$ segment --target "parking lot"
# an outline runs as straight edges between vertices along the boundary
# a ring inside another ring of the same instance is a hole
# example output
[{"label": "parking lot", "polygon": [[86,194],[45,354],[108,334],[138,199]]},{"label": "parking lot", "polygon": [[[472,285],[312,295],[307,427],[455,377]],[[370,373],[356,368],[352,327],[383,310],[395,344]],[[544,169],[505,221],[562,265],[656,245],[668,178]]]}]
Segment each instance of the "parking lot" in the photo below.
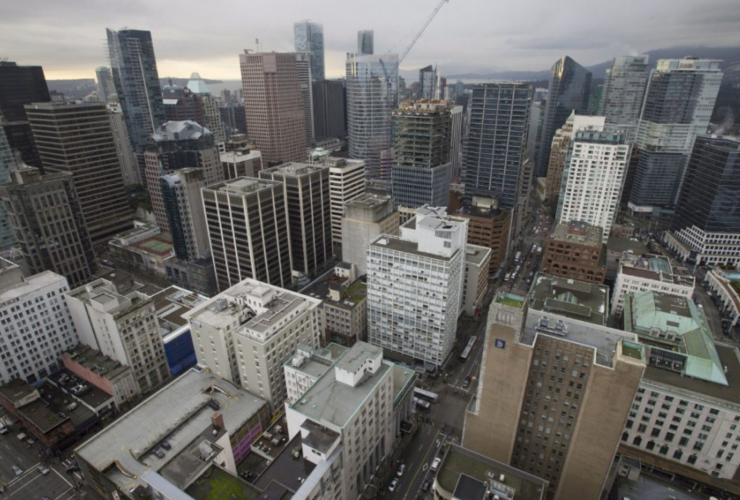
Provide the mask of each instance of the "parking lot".
[{"label": "parking lot", "polygon": [[71,500],[74,496],[74,489],[72,484],[61,474],[53,468],[48,474],[42,475],[35,467],[24,472],[24,474],[11,481],[5,494],[5,498],[17,500],[30,500],[41,499],[46,496],[53,500]]}]

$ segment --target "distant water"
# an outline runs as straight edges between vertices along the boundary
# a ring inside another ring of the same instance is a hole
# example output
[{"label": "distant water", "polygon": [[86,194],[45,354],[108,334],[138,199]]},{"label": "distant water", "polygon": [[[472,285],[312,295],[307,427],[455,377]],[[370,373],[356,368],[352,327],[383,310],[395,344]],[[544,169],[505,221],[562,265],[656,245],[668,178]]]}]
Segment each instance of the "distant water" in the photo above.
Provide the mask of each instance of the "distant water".
[{"label": "distant water", "polygon": [[207,83],[209,89],[212,94],[218,96],[222,90],[227,89],[233,92],[240,88],[241,88],[241,80],[223,80],[222,83]]}]

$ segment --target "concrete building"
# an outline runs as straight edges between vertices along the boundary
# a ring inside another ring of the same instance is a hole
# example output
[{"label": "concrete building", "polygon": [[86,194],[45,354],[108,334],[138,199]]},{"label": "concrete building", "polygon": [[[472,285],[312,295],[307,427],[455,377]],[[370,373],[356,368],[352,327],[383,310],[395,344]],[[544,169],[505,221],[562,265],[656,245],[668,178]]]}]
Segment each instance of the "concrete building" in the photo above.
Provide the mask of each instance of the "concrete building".
[{"label": "concrete building", "polygon": [[620,263],[623,258],[628,258],[635,255],[644,255],[648,253],[648,248],[641,240],[631,237],[631,232],[629,237],[616,236],[613,227],[612,234],[606,244],[606,279],[613,281],[615,280],[619,271]]},{"label": "concrete building", "polygon": [[535,89],[533,95],[531,107],[529,113],[529,127],[526,147],[532,153],[532,157],[536,165],[539,161],[541,138],[543,128],[545,111],[547,99],[547,89]]},{"label": "concrete building", "polygon": [[137,158],[132,147],[132,143],[128,133],[122,111],[120,105],[116,104],[110,104],[107,106],[109,115],[110,123],[115,143],[124,184],[127,186],[134,184],[143,184]]},{"label": "concrete building", "polygon": [[165,122],[174,121],[192,121],[204,127],[205,120],[203,107],[199,96],[187,87],[181,87],[171,83],[162,88],[165,117]]},{"label": "concrete building", "polygon": [[342,221],[342,260],[356,266],[359,276],[367,274],[367,250],[370,244],[377,236],[384,234],[399,236],[399,213],[394,210],[392,200],[389,196],[382,196],[366,193],[352,200],[345,205]]},{"label": "concrete building", "polygon": [[221,116],[217,99],[211,93],[206,83],[197,72],[191,74],[190,79],[187,84],[187,88],[197,96],[203,115],[203,122],[198,122],[204,127],[208,129],[214,136],[214,140],[220,151],[224,151],[227,138],[225,128]]},{"label": "concrete building", "polygon": [[287,391],[286,406],[298,401],[318,380],[322,376],[331,369],[336,362],[350,348],[334,343],[329,343],[324,347],[312,350],[306,346],[299,345],[295,355],[283,365]]},{"label": "concrete building", "polygon": [[547,101],[545,109],[538,161],[536,169],[536,177],[546,177],[550,153],[550,149],[555,132],[562,126],[574,110],[576,114],[586,115],[591,85],[592,74],[582,66],[568,56],[564,56],[553,65],[550,72]]},{"label": "concrete building", "polygon": [[464,137],[463,130],[463,124],[464,120],[463,113],[464,107],[459,105],[455,105],[451,107],[450,112],[452,121],[451,126],[451,145],[450,152],[452,167],[451,181],[456,183],[463,179],[463,141]]},{"label": "concrete building", "polygon": [[[490,309],[479,382],[474,406],[467,412],[462,444],[467,448],[549,481],[548,496],[557,500],[574,498],[595,499],[602,495],[630,406],[646,367],[636,335],[606,327],[609,293],[606,287],[538,273],[535,277],[529,296],[525,298],[500,292]],[[522,384],[510,384],[510,380],[522,380]]]},{"label": "concrete building", "polygon": [[162,176],[160,180],[163,202],[169,225],[169,230],[173,240],[173,247],[177,258],[184,260],[197,260],[207,256],[209,252],[206,227],[201,194],[201,189],[206,186],[203,169],[185,168]]},{"label": "concrete building", "polygon": [[481,197],[473,197],[470,204],[462,206],[456,213],[456,217],[467,219],[468,223],[468,229],[467,244],[483,246],[491,249],[490,272],[494,274],[506,260],[511,233],[511,211],[504,210],[499,208],[497,199]]},{"label": "concrete building", "polygon": [[669,258],[660,255],[648,254],[639,255],[633,254],[625,254],[621,261],[618,274],[615,282],[611,306],[611,314],[616,317],[622,314],[626,294],[647,291],[657,291],[690,298],[694,295],[695,279],[691,273],[672,264]]},{"label": "concrete building", "polygon": [[345,214],[345,205],[361,196],[365,193],[365,162],[357,160],[348,160],[341,158],[327,157],[322,164],[329,167],[331,228],[332,236],[332,244],[341,246],[342,240],[342,220]]},{"label": "concrete building", "polygon": [[714,268],[706,274],[705,279],[707,288],[716,298],[719,301],[718,308],[724,316],[728,318],[731,326],[736,326],[740,319],[740,281],[733,273],[725,272],[718,268]]},{"label": "concrete building", "polygon": [[310,63],[311,77],[313,81],[323,81],[325,77],[324,46],[323,25],[306,20],[294,23],[294,40],[296,53],[307,53],[310,57]]},{"label": "concrete building", "polygon": [[260,171],[259,178],[279,182],[284,192],[285,205],[288,215],[289,240],[292,257],[292,270],[312,277],[333,257],[332,240],[330,176],[330,168],[302,163],[286,163]]},{"label": "concrete building", "polygon": [[306,147],[310,146],[315,143],[314,124],[313,93],[312,65],[311,55],[306,53],[296,53],[296,63],[298,79],[300,87],[304,113],[306,137]]},{"label": "concrete building", "polygon": [[274,413],[281,408],[287,396],[282,365],[295,354],[297,345],[304,344],[313,349],[319,346],[322,332],[321,315],[319,310],[320,300],[251,279],[245,279],[183,315],[190,323],[198,364],[207,367],[215,374],[266,400]]},{"label": "concrete building", "polygon": [[636,143],[639,149],[638,161],[628,207],[635,214],[659,216],[663,212],[671,213],[679,195],[689,154],[696,135],[706,133],[718,93],[723,74],[718,60],[704,60],[688,57],[683,59],[659,60],[655,69],[651,71],[638,127]]},{"label": "concrete building", "polygon": [[281,183],[259,179],[240,177],[229,181],[204,188],[202,194],[211,251],[219,290],[223,291],[246,278],[256,279],[267,283],[285,287],[291,283],[291,255],[285,196]]},{"label": "concrete building", "polygon": [[[136,382],[136,377],[131,367],[124,365],[115,360],[88,346],[82,345],[76,345],[60,354],[59,359],[65,370],[72,373],[79,379],[104,392],[112,397],[116,408],[120,408],[124,403],[141,392]],[[69,374],[66,378],[62,375],[57,381],[62,386],[69,385]]]},{"label": "concrete building", "polygon": [[357,34],[357,51],[358,55],[372,55],[374,52],[374,30],[360,30]]},{"label": "concrete building", "polygon": [[145,276],[151,274],[161,277],[166,276],[165,261],[176,256],[171,236],[167,233],[162,233],[158,226],[151,224],[138,224],[134,229],[115,235],[108,243],[109,257],[116,267],[125,271]]},{"label": "concrete building", "polygon": [[[18,167],[16,158],[5,135],[5,131],[0,126],[0,184],[7,183],[10,177],[10,172]],[[12,247],[16,242],[16,238],[8,217],[4,204],[0,202],[0,250],[6,250]]]},{"label": "concrete building", "polygon": [[674,251],[682,260],[700,265],[730,265],[737,266],[740,262],[740,201],[736,195],[740,187],[740,138],[724,138],[700,136],[696,138],[686,171],[686,175],[670,229],[664,233],[663,238],[667,247]]},{"label": "concrete building", "polygon": [[417,209],[416,216],[401,227],[401,237],[396,237],[383,234],[372,241],[368,250],[368,342],[388,350],[425,362],[432,371],[445,363],[452,350],[463,298],[467,228],[467,220],[448,216],[443,208],[422,207]]},{"label": "concrete building", "polygon": [[312,92],[313,99],[314,133],[317,142],[332,138],[343,138],[347,136],[346,99],[346,90],[344,81],[334,80],[324,80],[322,81],[314,81]]},{"label": "concrete building", "polygon": [[255,141],[266,162],[306,161],[306,115],[295,53],[245,53],[239,55],[241,68],[244,104],[247,126],[250,138]]},{"label": "concrete building", "polygon": [[550,275],[573,279],[590,283],[602,284],[606,278],[605,254],[602,242],[602,229],[577,220],[571,222],[557,224],[546,241],[541,271]]},{"label": "concrete building", "polygon": [[218,287],[213,260],[210,255],[207,257],[190,261],[178,259],[176,255],[163,260],[165,276],[168,281],[174,285],[210,297],[218,293]]},{"label": "concrete building", "polygon": [[[53,271],[66,277],[71,286],[77,286],[88,281],[95,270],[93,247],[89,237],[72,174],[65,172],[42,175],[38,169],[24,166],[12,172],[8,183],[0,185],[0,195],[23,258],[31,274],[37,274],[47,270]],[[55,224],[45,223],[52,220]]]},{"label": "concrete building", "polygon": [[462,302],[461,306],[463,311],[470,316],[476,316],[486,294],[488,290],[488,284],[490,272],[490,264],[492,252],[491,248],[474,245],[467,243],[465,253],[465,265]]},{"label": "concrete building", "polygon": [[231,102],[227,103],[221,103],[218,109],[223,125],[224,123],[225,132],[228,138],[234,135],[247,133],[246,117],[244,105],[240,103]]},{"label": "concrete building", "polygon": [[69,314],[63,295],[68,289],[68,282],[64,277],[50,271],[44,271],[24,279],[20,267],[4,259],[0,259],[0,315],[3,319],[0,329],[0,336],[5,340],[0,348],[0,384],[5,384],[14,379],[19,379],[34,383],[41,380],[58,369],[58,358],[60,354],[77,343],[77,334]]},{"label": "concrete building", "polygon": [[635,140],[637,129],[648,79],[648,69],[649,55],[639,55],[637,56],[629,56],[615,57],[611,67],[607,68],[603,86],[602,97],[597,115],[605,117],[607,123],[615,128],[624,131],[629,143]]},{"label": "concrete building", "polygon": [[52,103],[26,105],[26,112],[44,168],[44,173],[69,172],[73,177],[81,209],[90,239],[95,247],[104,247],[111,236],[133,226],[132,214],[126,195],[116,146],[106,106],[102,104],[71,105]]},{"label": "concrete building", "polygon": [[223,170],[224,180],[231,180],[240,177],[258,177],[260,171],[263,167],[261,152],[257,151],[243,152],[245,151],[231,151],[220,154],[220,159]]},{"label": "concrete building", "polygon": [[94,491],[103,497],[117,496],[122,499],[135,500],[143,497],[158,498],[193,498],[183,493],[213,464],[236,476],[236,464],[244,458],[257,437],[269,425],[269,409],[264,401],[204,370],[192,369],[147,399],[113,424],[75,449],[75,455],[83,475]]},{"label": "concrete building", "polygon": [[136,382],[140,391],[145,392],[152,389],[171,377],[165,357],[162,338],[155,314],[156,308],[151,297],[132,287],[101,278],[65,293],[65,299],[81,343],[99,351],[104,355],[124,365],[131,367],[136,375]]},{"label": "concrete building", "polygon": [[619,132],[612,132],[595,128],[587,128],[575,131],[564,170],[556,217],[557,222],[582,221],[602,228],[602,242],[607,241],[618,212],[621,195],[632,146],[626,143],[624,135]]}]

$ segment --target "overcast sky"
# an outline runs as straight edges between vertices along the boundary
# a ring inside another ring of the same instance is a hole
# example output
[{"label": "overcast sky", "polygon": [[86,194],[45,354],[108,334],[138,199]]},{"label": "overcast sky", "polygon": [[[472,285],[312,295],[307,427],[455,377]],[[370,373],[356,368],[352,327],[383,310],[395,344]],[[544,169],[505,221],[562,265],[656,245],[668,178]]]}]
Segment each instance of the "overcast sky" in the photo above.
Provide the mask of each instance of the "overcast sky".
[{"label": "overcast sky", "polygon": [[[293,21],[307,19],[324,24],[327,77],[343,77],[346,52],[356,50],[356,30],[375,29],[375,53],[401,52],[440,0],[115,0],[4,0],[0,9],[0,56],[22,64],[43,65],[47,79],[94,78],[94,67],[106,65],[105,28],[125,27],[152,30],[160,77],[186,77],[196,70],[205,78],[239,79],[238,55],[244,48],[255,49],[255,37],[260,39],[262,50],[293,51]],[[557,58],[567,53],[583,65],[597,64],[618,55],[684,45],[740,46],[740,2],[736,0],[521,0],[516,2],[488,0],[449,0],[401,65],[406,71],[436,62],[443,74],[513,70],[540,70],[549,68]]]}]

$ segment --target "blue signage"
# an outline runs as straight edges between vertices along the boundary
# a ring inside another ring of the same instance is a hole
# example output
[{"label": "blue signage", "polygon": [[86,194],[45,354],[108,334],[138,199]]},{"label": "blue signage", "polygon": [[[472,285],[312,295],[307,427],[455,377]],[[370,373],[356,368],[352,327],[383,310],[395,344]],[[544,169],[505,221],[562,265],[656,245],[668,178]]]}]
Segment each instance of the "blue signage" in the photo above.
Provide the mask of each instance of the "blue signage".
[{"label": "blue signage", "polygon": [[499,339],[495,339],[495,347],[501,349],[505,349],[506,342],[504,341],[506,340]]}]

